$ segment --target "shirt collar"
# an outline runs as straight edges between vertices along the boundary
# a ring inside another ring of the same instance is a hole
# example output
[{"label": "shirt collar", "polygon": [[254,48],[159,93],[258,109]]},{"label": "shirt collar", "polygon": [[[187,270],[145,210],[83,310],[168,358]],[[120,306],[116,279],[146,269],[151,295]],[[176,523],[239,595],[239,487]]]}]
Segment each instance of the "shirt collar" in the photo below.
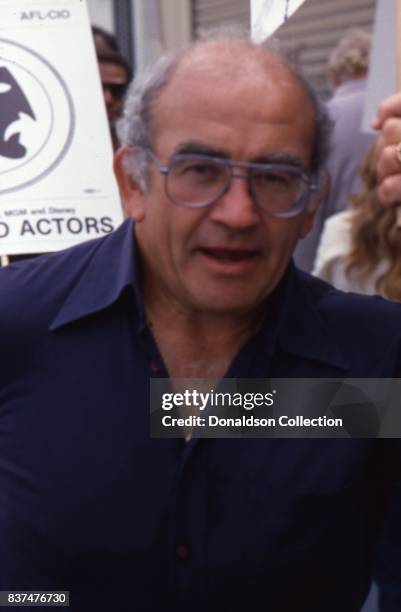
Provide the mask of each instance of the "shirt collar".
[{"label": "shirt collar", "polygon": [[[89,262],[72,290],[69,294],[51,325],[49,330],[54,330],[66,324],[100,311],[114,303],[128,286],[132,289],[137,305],[139,318],[138,322],[139,328],[145,325],[145,314],[139,286],[139,276],[138,253],[134,237],[134,227],[131,220],[127,220],[114,232],[102,240],[93,242],[93,252]],[[269,300],[266,320],[261,331],[266,345],[271,346],[278,342],[283,349],[290,353],[322,362],[347,370],[348,365],[336,343],[333,332],[328,329],[322,318],[317,306],[300,274],[292,263]]]},{"label": "shirt collar", "polygon": [[134,294],[141,318],[144,318],[142,302],[138,282],[138,254],[135,245],[133,224],[131,220],[127,220],[114,232],[102,240],[92,241],[93,251],[88,264],[64,302],[57,315],[50,326],[50,330],[54,330],[66,324],[100,311],[114,303],[118,299],[125,288],[130,287]]},{"label": "shirt collar", "polygon": [[281,302],[282,314],[279,321],[279,330],[276,336],[278,344],[287,352],[295,355],[331,365],[346,371],[350,368],[349,363],[337,343],[334,330],[330,329],[324,320],[319,304],[322,295],[327,295],[327,288],[319,295],[312,296],[313,288],[313,281],[311,276],[297,270],[292,261],[284,279],[286,284],[282,296]]}]

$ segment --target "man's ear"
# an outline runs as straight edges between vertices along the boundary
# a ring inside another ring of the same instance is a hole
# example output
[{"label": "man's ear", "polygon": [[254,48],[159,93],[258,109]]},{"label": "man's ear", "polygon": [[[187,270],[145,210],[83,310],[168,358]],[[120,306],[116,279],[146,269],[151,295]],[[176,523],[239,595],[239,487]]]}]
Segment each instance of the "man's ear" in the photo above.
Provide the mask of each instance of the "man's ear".
[{"label": "man's ear", "polygon": [[145,215],[145,197],[143,191],[126,167],[130,163],[129,158],[131,153],[127,145],[118,149],[114,157],[114,171],[126,214],[137,222],[143,221]]},{"label": "man's ear", "polygon": [[304,217],[303,223],[300,234],[300,238],[304,238],[308,234],[312,228],[316,212],[322,203],[327,197],[329,193],[330,187],[330,175],[326,170],[324,174],[319,180],[318,190],[312,194]]}]

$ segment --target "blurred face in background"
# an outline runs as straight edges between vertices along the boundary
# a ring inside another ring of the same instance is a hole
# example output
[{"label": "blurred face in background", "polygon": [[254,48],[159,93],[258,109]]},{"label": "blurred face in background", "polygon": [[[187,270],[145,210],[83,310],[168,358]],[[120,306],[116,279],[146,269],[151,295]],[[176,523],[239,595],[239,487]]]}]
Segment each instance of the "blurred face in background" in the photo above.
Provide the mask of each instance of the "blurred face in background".
[{"label": "blurred face in background", "polygon": [[124,94],[129,83],[129,77],[124,67],[118,64],[110,62],[99,62],[99,66],[100,74],[103,90],[104,99],[106,107],[109,122],[112,126],[121,113],[123,105]]}]

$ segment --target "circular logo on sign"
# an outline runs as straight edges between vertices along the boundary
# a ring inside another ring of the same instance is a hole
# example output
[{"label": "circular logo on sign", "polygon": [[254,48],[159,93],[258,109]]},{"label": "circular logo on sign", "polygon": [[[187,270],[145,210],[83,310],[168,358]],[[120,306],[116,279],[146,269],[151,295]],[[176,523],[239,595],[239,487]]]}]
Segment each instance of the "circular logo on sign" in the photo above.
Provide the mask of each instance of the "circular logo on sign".
[{"label": "circular logo on sign", "polygon": [[9,40],[0,39],[0,194],[9,193],[29,186],[45,177],[58,165],[66,153],[71,143],[75,124],[74,109],[71,95],[64,80],[59,73],[47,60],[31,49]]}]

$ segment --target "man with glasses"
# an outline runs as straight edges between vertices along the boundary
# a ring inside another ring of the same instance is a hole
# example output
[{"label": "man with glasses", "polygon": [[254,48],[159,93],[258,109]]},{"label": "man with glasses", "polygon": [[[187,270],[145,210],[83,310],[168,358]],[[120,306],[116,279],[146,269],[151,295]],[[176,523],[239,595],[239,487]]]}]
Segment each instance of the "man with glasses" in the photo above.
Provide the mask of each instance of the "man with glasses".
[{"label": "man with glasses", "polygon": [[[0,316],[3,356],[0,391],[0,589],[70,589],[73,611],[129,610],[309,612],[357,612],[364,601],[375,565],[376,546],[401,465],[399,442],[362,439],[198,439],[186,431],[186,439],[152,439],[149,435],[149,379],[154,378],[378,377],[400,375],[400,306],[371,298],[344,295],[318,280],[298,273],[290,261],[297,239],[307,233],[325,186],[323,171],[328,132],[327,117],[307,83],[276,53],[245,41],[221,40],[202,43],[161,62],[130,88],[118,132],[123,145],[116,155],[115,170],[129,219],[112,235],[1,272]],[[383,546],[382,584],[387,612],[398,610],[400,558],[396,531],[391,531],[391,546]],[[383,181],[400,175],[398,167],[386,165],[401,132],[400,121],[391,119],[395,133],[384,132],[380,155]],[[401,191],[387,184],[387,198]],[[391,116],[399,114],[392,105],[385,111]]]}]

